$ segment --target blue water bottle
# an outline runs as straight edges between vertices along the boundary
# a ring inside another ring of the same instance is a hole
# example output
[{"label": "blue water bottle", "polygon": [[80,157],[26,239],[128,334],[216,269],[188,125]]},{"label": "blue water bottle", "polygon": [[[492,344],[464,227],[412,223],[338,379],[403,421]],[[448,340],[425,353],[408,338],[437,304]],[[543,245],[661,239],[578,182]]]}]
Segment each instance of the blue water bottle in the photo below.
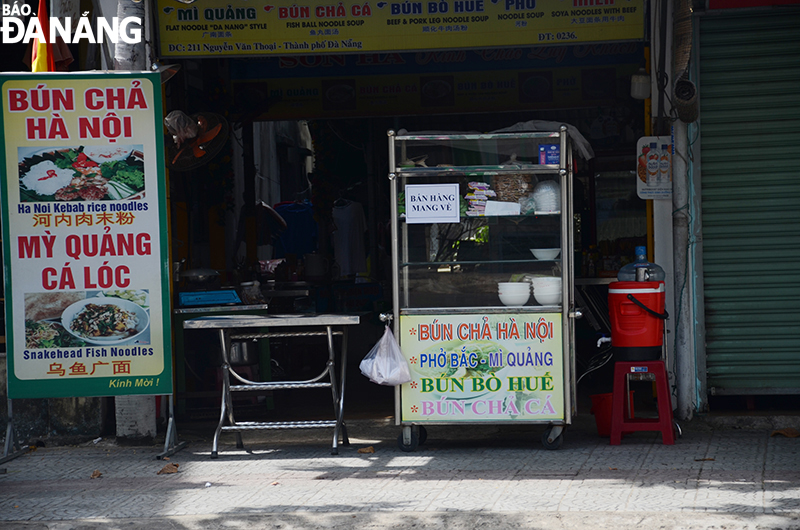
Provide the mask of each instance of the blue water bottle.
[{"label": "blue water bottle", "polygon": [[646,250],[646,246],[637,246],[635,249],[636,259],[633,263],[629,263],[621,268],[617,276],[618,281],[665,281],[665,271],[658,265],[647,260]]}]

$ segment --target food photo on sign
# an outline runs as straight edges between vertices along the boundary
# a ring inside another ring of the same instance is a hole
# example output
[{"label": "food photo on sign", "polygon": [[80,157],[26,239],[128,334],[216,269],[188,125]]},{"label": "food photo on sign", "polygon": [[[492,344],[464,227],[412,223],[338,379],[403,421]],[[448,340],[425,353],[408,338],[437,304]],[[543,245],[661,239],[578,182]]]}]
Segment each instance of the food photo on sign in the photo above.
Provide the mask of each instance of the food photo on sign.
[{"label": "food photo on sign", "polygon": [[138,289],[112,289],[103,291],[76,291],[33,293],[25,293],[25,348],[38,349],[64,347],[80,347],[88,344],[103,345],[150,344],[149,291]]},{"label": "food photo on sign", "polygon": [[144,198],[145,186],[143,145],[104,145],[100,146],[54,147],[47,148],[35,147],[18,147],[20,190],[20,202],[77,201],[138,199]]}]

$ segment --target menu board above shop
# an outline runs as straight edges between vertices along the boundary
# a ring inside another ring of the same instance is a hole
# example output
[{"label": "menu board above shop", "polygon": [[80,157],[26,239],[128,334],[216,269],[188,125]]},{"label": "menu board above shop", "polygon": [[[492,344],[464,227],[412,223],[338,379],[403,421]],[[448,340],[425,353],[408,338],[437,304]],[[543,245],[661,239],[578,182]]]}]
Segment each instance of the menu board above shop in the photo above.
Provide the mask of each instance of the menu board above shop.
[{"label": "menu board above shop", "polygon": [[316,0],[301,3],[285,0],[199,0],[188,3],[182,0],[157,0],[160,56],[171,57],[263,56],[356,53],[512,46],[566,44],[643,39],[645,23],[644,0],[483,0],[367,1],[335,2]]}]

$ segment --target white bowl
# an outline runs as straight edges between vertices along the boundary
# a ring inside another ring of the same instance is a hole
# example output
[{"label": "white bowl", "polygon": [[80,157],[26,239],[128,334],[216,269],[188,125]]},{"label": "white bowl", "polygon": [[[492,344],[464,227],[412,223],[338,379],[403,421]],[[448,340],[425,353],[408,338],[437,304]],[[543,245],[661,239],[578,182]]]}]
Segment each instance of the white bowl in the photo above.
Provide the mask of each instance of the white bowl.
[{"label": "white bowl", "polygon": [[531,281],[531,284],[535,287],[539,286],[556,287],[560,287],[563,283],[561,278],[555,277],[543,277],[541,278],[537,278]]},{"label": "white bowl", "polygon": [[557,258],[561,251],[561,248],[542,248],[540,249],[529,249],[532,253],[537,259],[544,260],[551,260]]},{"label": "white bowl", "polygon": [[556,305],[561,302],[562,296],[560,292],[551,294],[541,294],[535,291],[534,296],[535,300],[541,305]]},{"label": "white bowl", "polygon": [[[138,337],[148,329],[150,322],[149,315],[145,309],[139,305],[128,300],[110,297],[94,297],[75,302],[63,311],[61,319],[62,326],[72,335],[90,344],[105,345],[115,345],[127,343]],[[132,333],[123,335],[93,336],[88,336],[72,329],[71,325],[74,319],[83,312],[85,307],[90,304],[101,306],[111,305],[133,314],[137,320]]]},{"label": "white bowl", "polygon": [[549,288],[541,287],[533,290],[534,293],[543,294],[548,294],[561,293],[562,291],[561,287],[555,288]]},{"label": "white bowl", "polygon": [[[526,299],[526,301],[530,298],[532,293],[528,292],[529,293],[507,293],[499,292],[498,295],[499,297],[512,300],[519,299]],[[526,302],[521,302],[518,304],[510,304],[513,305],[520,305]]]},{"label": "white bowl", "polygon": [[530,278],[530,282],[534,284],[553,284],[562,282],[562,278],[557,276],[534,276]]},{"label": "white bowl", "polygon": [[558,281],[536,281],[532,282],[532,286],[533,290],[542,289],[540,288],[549,289],[558,289],[560,290],[562,286],[562,283],[559,278]]},{"label": "white bowl", "polygon": [[515,295],[519,295],[530,294],[532,290],[530,289],[525,290],[519,289],[500,289],[502,290],[498,290],[498,294]]},{"label": "white bowl", "polygon": [[530,282],[498,282],[498,290],[530,290]]},{"label": "white bowl", "polygon": [[507,306],[521,306],[527,303],[530,297],[530,292],[526,293],[522,293],[506,294],[500,293],[499,297],[502,303]]}]

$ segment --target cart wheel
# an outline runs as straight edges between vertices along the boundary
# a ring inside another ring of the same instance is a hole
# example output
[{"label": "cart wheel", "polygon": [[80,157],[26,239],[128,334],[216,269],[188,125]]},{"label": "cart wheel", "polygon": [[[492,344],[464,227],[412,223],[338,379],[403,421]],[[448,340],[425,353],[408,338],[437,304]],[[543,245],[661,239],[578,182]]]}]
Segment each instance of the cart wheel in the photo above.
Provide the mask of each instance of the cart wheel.
[{"label": "cart wheel", "polygon": [[418,446],[420,438],[418,434],[412,430],[410,444],[405,446],[402,432],[398,437],[397,442],[400,449],[405,452],[415,452]]},{"label": "cart wheel", "polygon": [[423,426],[419,426],[419,445],[423,445],[426,442],[427,438],[427,431],[425,427]]},{"label": "cart wheel", "polygon": [[559,435],[551,441],[549,440],[553,427],[548,427],[543,434],[542,439],[542,444],[545,449],[552,450],[557,450],[562,446],[563,442],[563,429]]}]

